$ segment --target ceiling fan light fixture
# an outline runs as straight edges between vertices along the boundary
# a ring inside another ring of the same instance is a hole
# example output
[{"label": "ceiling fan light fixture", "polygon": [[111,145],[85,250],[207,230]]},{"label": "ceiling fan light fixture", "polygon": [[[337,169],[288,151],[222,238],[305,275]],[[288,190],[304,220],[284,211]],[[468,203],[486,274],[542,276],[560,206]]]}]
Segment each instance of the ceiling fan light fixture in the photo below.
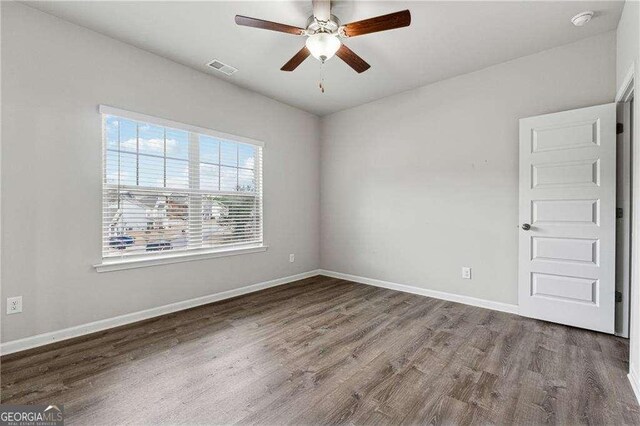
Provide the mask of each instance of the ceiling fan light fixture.
[{"label": "ceiling fan light fixture", "polygon": [[312,56],[324,63],[327,60],[334,56],[340,47],[341,46],[341,42],[335,34],[321,32],[309,36],[306,41],[306,46]]}]

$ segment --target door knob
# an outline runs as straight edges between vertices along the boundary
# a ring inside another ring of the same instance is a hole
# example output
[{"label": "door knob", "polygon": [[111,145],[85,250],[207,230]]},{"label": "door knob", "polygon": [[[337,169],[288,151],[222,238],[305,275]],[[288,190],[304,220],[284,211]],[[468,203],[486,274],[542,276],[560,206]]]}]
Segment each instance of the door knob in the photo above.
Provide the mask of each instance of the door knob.
[{"label": "door knob", "polygon": [[531,225],[527,223],[525,223],[522,225],[522,229],[526,231],[530,230],[531,229]]}]

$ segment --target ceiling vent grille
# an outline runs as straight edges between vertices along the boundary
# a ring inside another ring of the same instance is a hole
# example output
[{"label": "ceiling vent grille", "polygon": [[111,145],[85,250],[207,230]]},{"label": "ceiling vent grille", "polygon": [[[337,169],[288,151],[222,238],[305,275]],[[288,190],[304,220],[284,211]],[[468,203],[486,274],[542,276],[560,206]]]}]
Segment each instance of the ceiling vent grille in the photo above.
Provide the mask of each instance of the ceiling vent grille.
[{"label": "ceiling vent grille", "polygon": [[235,68],[219,61],[219,60],[215,59],[214,60],[208,63],[207,65],[211,68],[215,70],[223,73],[226,75],[230,76],[239,71]]}]

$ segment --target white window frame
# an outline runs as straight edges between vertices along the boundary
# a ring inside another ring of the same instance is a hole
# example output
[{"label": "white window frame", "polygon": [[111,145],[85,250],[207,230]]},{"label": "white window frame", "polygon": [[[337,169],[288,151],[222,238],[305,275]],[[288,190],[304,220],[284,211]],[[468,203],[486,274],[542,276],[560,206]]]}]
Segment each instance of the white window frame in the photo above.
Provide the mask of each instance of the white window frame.
[{"label": "white window frame", "polygon": [[[263,240],[261,244],[256,244],[237,247],[223,247],[196,249],[171,253],[166,251],[132,258],[102,258],[101,262],[94,265],[97,272],[104,272],[176,263],[236,255],[263,252],[269,248],[264,241],[264,208],[262,199],[260,216],[262,221]],[[101,116],[108,115],[119,117],[134,121],[147,123],[164,127],[178,129],[192,133],[204,135],[235,142],[248,144],[264,148],[264,142],[249,138],[225,133],[205,128],[156,117],[104,105],[99,105],[98,111]],[[101,177],[103,188],[105,184],[104,178],[105,164],[103,157]],[[262,175],[262,164],[258,172]],[[100,155],[104,156],[104,147]],[[104,135],[102,135],[102,143],[104,143]],[[100,195],[103,196],[104,189]]]}]

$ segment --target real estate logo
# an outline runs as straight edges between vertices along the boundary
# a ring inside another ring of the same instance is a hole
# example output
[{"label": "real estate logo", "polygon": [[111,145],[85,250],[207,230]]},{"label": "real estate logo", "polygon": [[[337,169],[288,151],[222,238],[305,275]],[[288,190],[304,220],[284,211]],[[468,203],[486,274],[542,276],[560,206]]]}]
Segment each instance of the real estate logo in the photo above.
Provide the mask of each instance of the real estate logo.
[{"label": "real estate logo", "polygon": [[14,405],[4,404],[0,406],[0,426],[60,426],[64,425],[64,409],[63,405]]}]

